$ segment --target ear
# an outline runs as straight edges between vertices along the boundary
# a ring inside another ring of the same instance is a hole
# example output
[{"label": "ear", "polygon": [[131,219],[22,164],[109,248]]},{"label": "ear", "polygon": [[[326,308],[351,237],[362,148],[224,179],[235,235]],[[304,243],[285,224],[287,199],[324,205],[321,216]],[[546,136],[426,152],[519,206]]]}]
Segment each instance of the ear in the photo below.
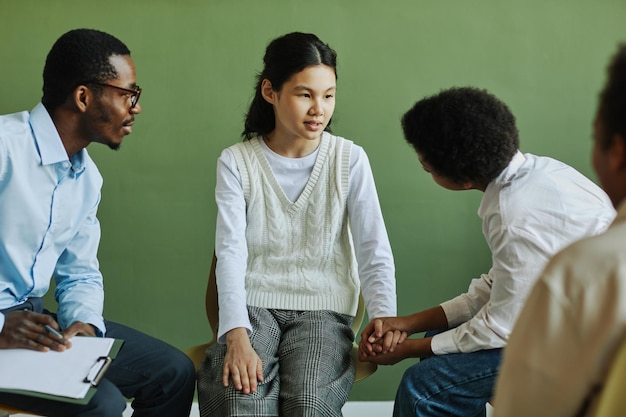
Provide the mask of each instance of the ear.
[{"label": "ear", "polygon": [[264,79],[262,80],[261,89],[261,93],[263,97],[267,102],[274,105],[277,97],[277,94],[273,89],[271,82],[269,79]]},{"label": "ear", "polygon": [[479,190],[484,192],[486,188],[486,186],[481,186],[476,183],[471,181],[468,181],[462,184],[462,190]]},{"label": "ear", "polygon": [[608,151],[609,153],[609,160],[610,168],[615,172],[622,171],[626,171],[626,139],[620,133],[615,133],[613,136],[611,145]]},{"label": "ear", "polygon": [[88,106],[93,99],[93,92],[87,87],[83,85],[78,85],[74,90],[72,94],[72,102],[80,112],[85,112]]}]

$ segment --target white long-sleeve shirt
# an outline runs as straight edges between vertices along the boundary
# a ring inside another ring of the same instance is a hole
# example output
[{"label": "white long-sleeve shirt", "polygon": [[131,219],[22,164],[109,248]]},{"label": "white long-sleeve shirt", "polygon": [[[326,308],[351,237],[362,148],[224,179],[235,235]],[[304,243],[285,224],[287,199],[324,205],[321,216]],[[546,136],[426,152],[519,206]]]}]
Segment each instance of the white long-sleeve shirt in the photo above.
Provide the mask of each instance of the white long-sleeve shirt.
[{"label": "white long-sleeve shirt", "polygon": [[626,332],[626,229],[626,203],[622,203],[615,221],[605,233],[575,243],[554,257],[541,275],[529,296],[504,352],[502,368],[496,386],[493,416],[506,417],[546,416],[554,417],[593,416],[598,394]]},{"label": "white long-sleeve shirt", "polygon": [[483,232],[492,254],[492,266],[489,272],[472,281],[468,292],[441,304],[450,327],[456,327],[433,337],[431,345],[434,354],[457,353],[504,347],[521,309],[534,282],[551,257],[565,246],[581,238],[599,233],[605,230],[614,218],[615,212],[608,197],[597,185],[571,167],[553,159],[518,152],[504,171],[487,186],[478,213],[483,221]]},{"label": "white long-sleeve shirt", "polygon": [[[360,146],[353,145],[350,163],[348,202],[348,212],[362,292],[370,318],[397,315],[395,283],[395,270],[392,252],[381,211],[374,180],[366,153]],[[247,246],[245,237],[246,223],[246,207],[241,179],[233,152],[226,148],[217,161],[216,200],[218,208],[215,249],[218,260],[216,271],[219,299],[219,311],[218,340],[223,344],[225,332],[241,326],[251,332],[246,303],[245,277],[247,261]],[[301,158],[289,158],[276,154],[259,138],[253,138],[258,140],[278,182],[288,198],[295,202],[306,185],[312,171],[318,151]]]}]

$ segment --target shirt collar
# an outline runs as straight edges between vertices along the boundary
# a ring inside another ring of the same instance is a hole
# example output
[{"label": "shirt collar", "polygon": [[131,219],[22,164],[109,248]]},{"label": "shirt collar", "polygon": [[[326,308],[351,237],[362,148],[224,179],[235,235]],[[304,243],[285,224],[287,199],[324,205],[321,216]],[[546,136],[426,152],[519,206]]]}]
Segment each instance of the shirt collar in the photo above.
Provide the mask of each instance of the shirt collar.
[{"label": "shirt collar", "polygon": [[30,113],[30,122],[43,165],[47,165],[65,161],[68,161],[68,156],[60,137],[51,118],[43,104],[39,103]]},{"label": "shirt collar", "polygon": [[500,175],[489,184],[486,191],[491,187],[496,186],[505,186],[510,183],[519,169],[526,160],[526,157],[518,150],[511,160],[508,165],[500,174]]},{"label": "shirt collar", "polygon": [[505,187],[513,180],[519,169],[523,165],[526,160],[526,158],[518,149],[515,154],[505,169],[493,180],[487,186],[478,211],[479,216],[483,218],[488,206],[494,197],[501,189]]},{"label": "shirt collar", "polygon": [[47,110],[41,102],[30,112],[30,124],[33,131],[35,140],[41,159],[42,165],[50,165],[67,161],[71,162],[73,171],[78,175],[84,171],[84,149],[79,152],[70,159],[68,158],[66,150],[55,126]]}]

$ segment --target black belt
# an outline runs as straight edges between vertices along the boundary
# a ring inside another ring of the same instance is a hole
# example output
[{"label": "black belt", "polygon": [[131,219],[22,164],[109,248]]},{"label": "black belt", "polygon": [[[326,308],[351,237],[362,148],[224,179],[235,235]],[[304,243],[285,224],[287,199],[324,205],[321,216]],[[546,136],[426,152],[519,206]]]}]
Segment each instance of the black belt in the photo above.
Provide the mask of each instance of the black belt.
[{"label": "black belt", "polygon": [[40,297],[31,297],[25,302],[15,306],[0,310],[0,313],[6,314],[15,311],[24,310],[28,311],[32,311],[40,313],[43,312],[43,299]]}]

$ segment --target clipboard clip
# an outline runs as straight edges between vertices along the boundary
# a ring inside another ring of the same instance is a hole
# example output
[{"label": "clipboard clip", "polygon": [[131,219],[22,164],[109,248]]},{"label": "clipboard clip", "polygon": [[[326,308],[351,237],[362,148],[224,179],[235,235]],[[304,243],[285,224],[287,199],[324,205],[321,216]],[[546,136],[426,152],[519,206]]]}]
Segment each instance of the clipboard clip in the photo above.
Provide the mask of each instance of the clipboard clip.
[{"label": "clipboard clip", "polygon": [[95,387],[96,387],[104,376],[110,365],[112,361],[111,357],[104,356],[100,356],[90,370],[88,374],[84,379],[83,382],[88,383]]}]

